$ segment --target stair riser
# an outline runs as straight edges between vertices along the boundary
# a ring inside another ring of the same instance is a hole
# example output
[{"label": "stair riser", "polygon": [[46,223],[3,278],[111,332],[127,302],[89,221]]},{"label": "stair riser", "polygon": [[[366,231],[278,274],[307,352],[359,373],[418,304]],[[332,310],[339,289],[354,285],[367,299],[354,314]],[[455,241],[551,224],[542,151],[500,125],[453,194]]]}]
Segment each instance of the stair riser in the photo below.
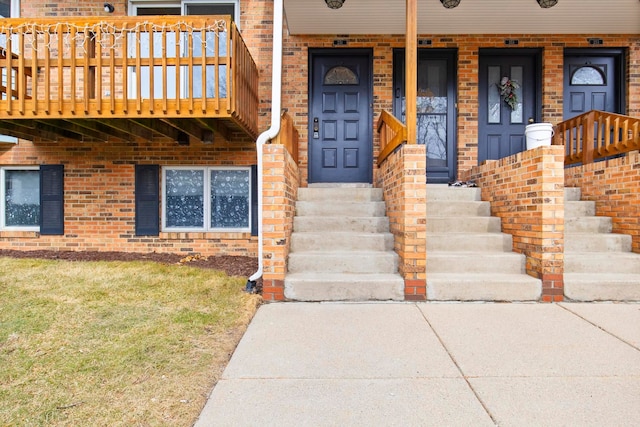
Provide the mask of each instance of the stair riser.
[{"label": "stair riser", "polygon": [[481,192],[480,188],[468,188],[452,187],[437,185],[431,185],[427,184],[427,200],[454,201],[481,201]]},{"label": "stair riser", "polygon": [[573,253],[565,253],[565,262],[564,269],[565,273],[592,273],[597,274],[611,272],[626,274],[640,274],[640,255],[636,254],[612,253],[581,253],[577,254]]},{"label": "stair riser", "polygon": [[430,233],[453,232],[460,233],[471,233],[475,232],[480,233],[494,232],[496,233],[501,232],[501,222],[499,218],[495,217],[467,217],[463,218],[447,217],[427,217],[427,232]]},{"label": "stair riser", "polygon": [[580,218],[565,218],[565,233],[610,233],[612,230],[612,222],[611,218],[605,217],[584,217]]},{"label": "stair riser", "polygon": [[299,188],[298,193],[298,201],[311,201],[326,202],[332,204],[339,202],[356,202],[383,201],[383,196],[382,189],[376,188]]},{"label": "stair riser", "polygon": [[606,282],[606,279],[597,281],[577,280],[570,277],[570,275],[565,275],[564,288],[565,295],[568,299],[576,301],[611,301],[640,302],[640,276],[634,279],[630,278],[628,281],[620,280],[613,282]]},{"label": "stair riser", "polygon": [[294,217],[294,232],[356,232],[379,233],[388,232],[389,228],[389,223],[388,218],[384,217],[367,218],[327,217]]},{"label": "stair riser", "polygon": [[389,233],[373,233],[365,234],[344,232],[346,233],[293,233],[291,237],[291,252],[340,250],[341,251],[350,250],[363,251],[361,250],[378,251],[393,251],[393,236]]},{"label": "stair riser", "polygon": [[296,215],[301,216],[340,216],[363,217],[382,217],[386,215],[384,202],[362,202],[358,203],[348,202],[335,203],[325,202],[298,202],[296,205]]},{"label": "stair riser", "polygon": [[587,201],[575,201],[571,202],[565,202],[565,218],[587,217],[591,217],[595,216],[596,212],[595,206],[595,202]]},{"label": "stair riser", "polygon": [[574,201],[580,201],[581,197],[581,189],[577,187],[565,187],[564,192],[565,202]]},{"label": "stair riser", "polygon": [[289,257],[288,268],[290,273],[306,273],[310,272],[327,273],[396,273],[398,268],[398,262],[396,253],[372,253],[364,256],[360,253],[353,253],[345,252],[343,253],[324,253],[320,254],[302,253],[291,253]]},{"label": "stair riser", "polygon": [[427,234],[427,251],[428,255],[432,251],[475,251],[479,252],[492,251],[512,251],[512,239],[511,235],[495,233],[474,235],[475,234],[464,234],[456,235],[451,233],[449,234],[433,235]]},{"label": "stair riser", "polygon": [[541,282],[537,280],[530,280],[526,278],[521,281],[515,279],[512,281],[484,281],[480,280],[473,282],[436,279],[431,280],[427,277],[427,299],[433,301],[535,301],[539,300],[541,293]]},{"label": "stair riser", "polygon": [[284,293],[286,298],[299,301],[357,301],[380,300],[404,300],[404,281],[400,278],[386,281],[360,280],[357,277],[347,281],[303,281],[292,279],[285,279],[285,288]]},{"label": "stair riser", "polygon": [[490,203],[486,202],[470,201],[461,202],[457,201],[453,202],[435,201],[427,201],[427,216],[434,216],[490,216],[491,214]]},{"label": "stair riser", "polygon": [[632,247],[632,237],[627,235],[597,233],[591,234],[579,235],[568,233],[565,236],[565,252],[630,252]]},{"label": "stair riser", "polygon": [[525,272],[525,258],[519,254],[511,253],[498,253],[492,256],[488,256],[481,254],[461,254],[441,252],[442,253],[427,254],[427,277],[429,273],[452,273],[461,274],[486,273],[497,272],[507,274],[520,274]]}]

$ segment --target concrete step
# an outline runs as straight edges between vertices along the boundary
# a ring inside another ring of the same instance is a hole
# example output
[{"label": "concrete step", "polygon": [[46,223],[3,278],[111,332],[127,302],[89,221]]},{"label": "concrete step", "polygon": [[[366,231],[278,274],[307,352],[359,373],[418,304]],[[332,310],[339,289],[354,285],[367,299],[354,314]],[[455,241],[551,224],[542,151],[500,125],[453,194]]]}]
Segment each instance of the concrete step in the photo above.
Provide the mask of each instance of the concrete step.
[{"label": "concrete step", "polygon": [[288,272],[293,273],[396,273],[398,270],[398,255],[394,252],[354,251],[310,251],[308,252],[293,252],[289,254],[288,265]]},{"label": "concrete step", "polygon": [[345,231],[375,233],[388,232],[389,228],[389,221],[387,217],[364,217],[316,216],[298,216],[294,218],[294,232],[316,232]]},{"label": "concrete step", "polygon": [[565,204],[566,202],[575,201],[580,201],[581,199],[581,189],[578,187],[565,187],[564,190]]},{"label": "concrete step", "polygon": [[611,272],[598,274],[590,273],[564,273],[564,292],[566,297],[571,300],[580,301],[631,301],[640,302],[640,274],[626,274],[612,273]]},{"label": "concrete step", "polygon": [[460,274],[467,273],[472,277],[479,273],[525,274],[525,255],[512,252],[460,252],[432,252],[427,254],[427,260],[426,269],[428,278],[433,273],[453,273]]},{"label": "concrete step", "polygon": [[583,273],[604,274],[608,273],[615,274],[635,274],[640,275],[640,254],[624,252],[565,252],[564,257],[565,261],[564,268],[564,273]]},{"label": "concrete step", "polygon": [[449,273],[431,273],[427,275],[427,299],[437,301],[537,301],[541,296],[542,287],[541,281],[525,274],[503,274],[494,272],[485,273],[465,274]]},{"label": "concrete step", "polygon": [[342,202],[336,203],[324,201],[298,201],[296,204],[296,215],[301,216],[338,216],[365,217],[369,216],[374,217],[382,217],[386,215],[385,208],[385,202],[381,201],[377,202]]},{"label": "concrete step", "polygon": [[504,233],[427,233],[427,253],[429,254],[433,251],[472,251],[476,252],[499,251],[512,251],[513,244],[511,235]]},{"label": "concrete step", "polygon": [[591,217],[595,216],[596,209],[595,202],[591,201],[565,201],[565,218],[587,217]]},{"label": "concrete step", "polygon": [[564,242],[565,244],[565,252],[631,252],[632,244],[632,237],[628,235],[607,233],[566,233]]},{"label": "concrete step", "polygon": [[612,219],[608,217],[600,217],[593,216],[589,217],[577,217],[569,218],[565,217],[565,233],[610,233],[612,230]]},{"label": "concrete step", "polygon": [[453,201],[431,200],[428,199],[426,208],[427,216],[479,216],[491,216],[491,207],[489,202],[477,201]]},{"label": "concrete step", "polygon": [[381,300],[404,300],[404,281],[399,274],[383,274],[361,273],[356,274],[336,273],[293,273],[286,276],[284,285],[285,289],[284,293],[287,299],[302,301],[358,301]]},{"label": "concrete step", "polygon": [[434,233],[451,232],[460,233],[474,233],[501,232],[501,220],[497,217],[461,217],[427,216],[427,233]]},{"label": "concrete step", "polygon": [[303,233],[297,232],[292,234],[291,239],[291,252],[343,250],[365,251],[363,250],[376,251],[393,251],[394,245],[394,239],[392,233],[365,233],[343,232],[325,232],[321,233],[305,232]]},{"label": "concrete step", "polygon": [[383,201],[383,191],[379,188],[354,188],[350,187],[342,188],[298,188],[298,201],[323,201],[332,204],[340,202],[358,202],[379,201]]},{"label": "concrete step", "polygon": [[427,184],[426,188],[427,200],[456,201],[481,201],[481,192],[480,188],[471,188],[451,187],[446,185],[436,184]]}]

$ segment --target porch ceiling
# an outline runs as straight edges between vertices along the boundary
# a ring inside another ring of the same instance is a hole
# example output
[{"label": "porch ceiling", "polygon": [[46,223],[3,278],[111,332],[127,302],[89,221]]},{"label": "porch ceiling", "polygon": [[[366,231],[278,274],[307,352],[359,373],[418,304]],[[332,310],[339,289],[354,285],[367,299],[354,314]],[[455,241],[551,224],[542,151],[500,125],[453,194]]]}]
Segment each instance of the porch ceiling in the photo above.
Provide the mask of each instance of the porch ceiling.
[{"label": "porch ceiling", "polygon": [[[418,0],[418,34],[640,34],[640,0],[559,0],[556,6],[548,9],[541,9],[535,0],[461,0],[460,5],[453,9],[445,9],[438,0]],[[291,34],[405,34],[405,12],[406,0],[346,0],[342,8],[335,10],[328,9],[324,0],[284,0],[286,20]]]}]

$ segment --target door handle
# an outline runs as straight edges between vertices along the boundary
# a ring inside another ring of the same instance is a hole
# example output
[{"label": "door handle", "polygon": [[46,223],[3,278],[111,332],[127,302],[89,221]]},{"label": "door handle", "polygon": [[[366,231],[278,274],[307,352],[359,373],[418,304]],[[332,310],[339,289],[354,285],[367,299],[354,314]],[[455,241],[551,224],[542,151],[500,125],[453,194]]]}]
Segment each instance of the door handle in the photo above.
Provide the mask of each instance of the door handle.
[{"label": "door handle", "polygon": [[314,117],[313,122],[313,139],[319,139],[319,119],[316,117]]}]

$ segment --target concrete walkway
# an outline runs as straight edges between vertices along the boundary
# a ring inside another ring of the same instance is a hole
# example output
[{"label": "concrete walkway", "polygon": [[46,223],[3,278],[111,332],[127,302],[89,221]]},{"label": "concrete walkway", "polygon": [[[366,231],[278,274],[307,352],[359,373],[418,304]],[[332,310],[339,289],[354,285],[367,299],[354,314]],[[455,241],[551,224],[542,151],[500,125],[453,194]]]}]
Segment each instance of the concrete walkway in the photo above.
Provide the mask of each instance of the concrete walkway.
[{"label": "concrete walkway", "polygon": [[640,426],[640,304],[551,304],[321,303],[280,303],[261,306],[246,332],[195,426],[485,426]]}]

